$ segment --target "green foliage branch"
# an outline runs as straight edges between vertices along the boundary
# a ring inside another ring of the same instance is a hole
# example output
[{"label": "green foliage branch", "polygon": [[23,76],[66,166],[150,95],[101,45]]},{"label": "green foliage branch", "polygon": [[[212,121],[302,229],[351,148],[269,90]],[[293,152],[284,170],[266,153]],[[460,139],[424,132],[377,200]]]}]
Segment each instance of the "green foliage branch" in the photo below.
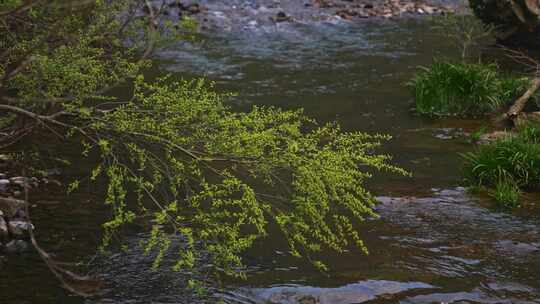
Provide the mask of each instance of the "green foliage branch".
[{"label": "green foliage branch", "polygon": [[[105,201],[112,211],[110,220],[104,223],[103,249],[107,247],[124,225],[141,221],[150,226],[149,237],[142,244],[146,253],[155,253],[154,267],[158,266],[173,242],[179,240],[186,244],[177,254],[175,269],[197,269],[204,254],[209,254],[215,269],[230,275],[243,276],[241,253],[267,235],[270,223],[279,227],[292,255],[311,259],[314,265],[324,270],[326,265],[310,256],[326,249],[342,252],[353,247],[368,252],[355,225],[364,218],[374,216],[372,195],[364,188],[364,182],[376,169],[408,176],[406,171],[389,163],[390,156],[373,152],[388,136],[342,131],[337,124],[319,125],[300,111],[285,111],[274,108],[256,107],[245,113],[232,112],[222,100],[228,96],[216,93],[211,84],[203,80],[185,81],[165,77],[153,82],[145,81],[141,71],[150,65],[148,58],[154,48],[172,37],[179,38],[192,23],[185,19],[179,27],[159,18],[164,7],[154,8],[146,1],[22,1],[13,0],[0,3],[0,108],[11,119],[3,133],[4,145],[8,145],[33,132],[43,131],[56,135],[58,141],[80,141],[83,156],[98,155],[99,162],[89,174],[90,180],[105,179],[108,186]],[[126,82],[134,83],[131,98],[110,97],[106,91]],[[73,182],[69,191],[76,190],[80,182]]]}]

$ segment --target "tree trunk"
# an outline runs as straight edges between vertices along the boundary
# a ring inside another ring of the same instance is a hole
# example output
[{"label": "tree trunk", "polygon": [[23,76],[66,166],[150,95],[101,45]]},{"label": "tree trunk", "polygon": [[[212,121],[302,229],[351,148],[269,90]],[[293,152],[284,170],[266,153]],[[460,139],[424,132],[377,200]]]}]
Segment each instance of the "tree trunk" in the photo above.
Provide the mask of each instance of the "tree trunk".
[{"label": "tree trunk", "polygon": [[540,0],[470,0],[470,5],[476,15],[487,24],[495,26],[499,33],[501,39],[509,42],[526,44],[536,46],[540,46]]}]

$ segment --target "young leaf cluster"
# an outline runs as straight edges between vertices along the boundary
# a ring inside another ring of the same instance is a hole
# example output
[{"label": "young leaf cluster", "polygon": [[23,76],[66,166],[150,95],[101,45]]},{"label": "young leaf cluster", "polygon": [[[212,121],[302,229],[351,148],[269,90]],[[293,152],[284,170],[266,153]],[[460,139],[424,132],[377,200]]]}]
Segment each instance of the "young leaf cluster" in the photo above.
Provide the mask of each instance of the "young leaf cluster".
[{"label": "young leaf cluster", "polygon": [[[215,93],[210,85],[202,80],[192,81],[173,81],[165,79],[149,84],[139,77],[136,82],[134,96],[129,102],[95,120],[92,127],[101,140],[91,146],[100,152],[103,160],[100,171],[105,173],[109,181],[108,201],[115,216],[104,226],[109,236],[126,223],[152,215],[152,233],[145,246],[148,252],[156,250],[161,258],[175,238],[185,241],[188,245],[178,256],[177,269],[194,267],[202,254],[201,248],[210,254],[215,265],[230,275],[241,274],[241,253],[252,246],[253,242],[267,235],[269,222],[277,225],[288,242],[290,254],[298,257],[305,256],[327,249],[341,252],[352,247],[367,251],[354,225],[363,218],[375,215],[372,209],[374,202],[372,195],[364,188],[364,181],[370,177],[369,168],[407,175],[405,171],[388,163],[390,156],[372,153],[388,136],[341,131],[335,123],[319,126],[300,111],[285,111],[274,108],[255,107],[248,113],[231,112],[222,100],[223,96]],[[324,264],[314,260],[314,264],[324,269]]]}]

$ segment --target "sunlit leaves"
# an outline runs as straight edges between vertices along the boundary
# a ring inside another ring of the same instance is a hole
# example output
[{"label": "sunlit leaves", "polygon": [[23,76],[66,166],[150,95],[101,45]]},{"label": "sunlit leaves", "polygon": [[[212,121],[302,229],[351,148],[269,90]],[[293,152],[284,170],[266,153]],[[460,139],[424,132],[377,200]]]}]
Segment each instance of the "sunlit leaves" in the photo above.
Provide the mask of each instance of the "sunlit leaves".
[{"label": "sunlit leaves", "polygon": [[[150,198],[146,201],[159,210],[154,216],[152,231],[145,247],[149,251],[156,249],[158,261],[170,245],[169,241],[176,238],[188,243],[179,254],[175,269],[195,267],[203,252],[210,254],[215,267],[231,275],[243,276],[241,254],[257,240],[266,237],[269,222],[276,223],[289,243],[291,255],[299,257],[329,249],[342,252],[353,247],[368,252],[355,226],[358,221],[375,215],[372,209],[375,200],[362,184],[371,175],[365,171],[366,167],[407,175],[407,171],[388,164],[389,156],[374,154],[374,149],[389,137],[355,132],[342,132],[337,124],[318,125],[299,111],[285,111],[273,108],[254,107],[251,111],[243,113],[231,112],[223,102],[223,97],[202,80],[186,81],[159,80],[154,83],[147,83],[140,76],[136,81],[134,97],[130,102],[107,114],[95,128],[102,138],[109,137],[110,148],[102,151],[114,156],[114,162],[132,170],[120,170],[111,182],[122,182],[124,189],[141,189]],[[323,262],[314,262],[314,266],[322,270],[327,269]],[[174,204],[162,204],[165,197],[173,198]],[[126,193],[115,186],[115,195]]]}]

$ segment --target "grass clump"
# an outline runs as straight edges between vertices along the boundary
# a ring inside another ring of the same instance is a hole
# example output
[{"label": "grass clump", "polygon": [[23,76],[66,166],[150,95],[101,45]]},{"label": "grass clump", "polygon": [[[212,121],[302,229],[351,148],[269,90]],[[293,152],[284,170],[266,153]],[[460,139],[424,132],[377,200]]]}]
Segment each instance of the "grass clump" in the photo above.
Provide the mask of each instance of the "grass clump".
[{"label": "grass clump", "polygon": [[519,201],[521,191],[518,186],[511,181],[504,180],[496,184],[494,189],[489,190],[488,193],[495,201],[498,207],[505,209],[513,209],[520,206]]},{"label": "grass clump", "polygon": [[501,207],[512,208],[519,206],[519,198],[522,190],[534,190],[539,188],[540,184],[540,125],[534,124],[530,124],[523,127],[516,136],[500,139],[484,146],[479,147],[476,151],[468,153],[463,155],[466,161],[464,169],[465,179],[470,186],[477,187],[481,187],[489,189],[488,193],[494,198]]},{"label": "grass clump", "polygon": [[424,68],[413,80],[411,84],[413,88],[416,102],[416,109],[420,114],[432,116],[446,116],[450,115],[475,116],[486,114],[510,102],[522,93],[529,84],[529,79],[503,76],[498,71],[498,67],[494,64],[478,64],[435,62],[430,68]]}]

